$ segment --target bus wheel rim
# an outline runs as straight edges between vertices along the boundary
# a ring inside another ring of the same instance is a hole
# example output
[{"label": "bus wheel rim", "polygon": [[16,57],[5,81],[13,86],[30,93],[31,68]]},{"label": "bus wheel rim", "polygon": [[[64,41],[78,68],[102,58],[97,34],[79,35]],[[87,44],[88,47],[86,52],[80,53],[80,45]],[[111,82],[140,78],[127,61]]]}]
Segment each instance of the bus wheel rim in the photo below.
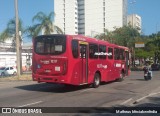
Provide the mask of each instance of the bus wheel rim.
[{"label": "bus wheel rim", "polygon": [[95,84],[98,85],[99,85],[99,77],[96,77],[95,80]]}]

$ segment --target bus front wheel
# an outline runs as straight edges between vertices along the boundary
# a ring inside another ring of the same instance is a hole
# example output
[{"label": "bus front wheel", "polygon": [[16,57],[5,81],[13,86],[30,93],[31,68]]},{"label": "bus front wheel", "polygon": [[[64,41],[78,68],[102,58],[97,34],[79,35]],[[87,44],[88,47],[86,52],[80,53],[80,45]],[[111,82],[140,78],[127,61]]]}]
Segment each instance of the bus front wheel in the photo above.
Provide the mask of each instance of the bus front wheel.
[{"label": "bus front wheel", "polygon": [[94,77],[94,81],[93,82],[92,87],[95,88],[99,87],[100,83],[100,76],[97,72]]}]

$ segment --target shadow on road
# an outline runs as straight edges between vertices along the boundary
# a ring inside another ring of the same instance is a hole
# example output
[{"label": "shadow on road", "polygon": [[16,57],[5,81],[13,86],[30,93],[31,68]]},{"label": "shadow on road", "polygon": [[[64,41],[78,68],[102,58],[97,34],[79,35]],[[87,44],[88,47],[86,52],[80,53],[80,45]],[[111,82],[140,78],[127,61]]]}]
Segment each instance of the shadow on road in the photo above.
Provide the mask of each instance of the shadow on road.
[{"label": "shadow on road", "polygon": [[138,81],[147,81],[144,79],[135,79]]},{"label": "shadow on road", "polygon": [[143,78],[141,79],[129,79],[132,81],[147,81]]},{"label": "shadow on road", "polygon": [[89,87],[89,85],[79,86],[66,85],[58,84],[41,83],[39,84],[37,84],[27,85],[14,87],[16,88],[29,91],[34,91],[47,92],[60,93],[71,92],[80,90],[85,89]]},{"label": "shadow on road", "polygon": [[[88,85],[75,86],[71,85],[58,84],[48,83],[36,83],[38,84],[27,85],[14,87],[16,88],[29,91],[34,91],[47,92],[60,93],[71,92],[80,90],[84,89],[91,88],[91,85],[88,84]],[[108,84],[110,84],[118,81],[113,81],[111,82],[102,82],[100,86],[104,86]]]}]

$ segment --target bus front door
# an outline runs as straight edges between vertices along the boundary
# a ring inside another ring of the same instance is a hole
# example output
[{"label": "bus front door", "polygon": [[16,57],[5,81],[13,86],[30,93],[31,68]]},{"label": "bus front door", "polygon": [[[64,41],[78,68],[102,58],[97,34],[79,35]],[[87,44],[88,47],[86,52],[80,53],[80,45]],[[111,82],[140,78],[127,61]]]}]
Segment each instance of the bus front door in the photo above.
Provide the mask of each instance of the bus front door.
[{"label": "bus front door", "polygon": [[80,84],[87,84],[88,82],[88,54],[87,45],[85,44],[80,44],[80,74],[81,72],[80,80]]}]

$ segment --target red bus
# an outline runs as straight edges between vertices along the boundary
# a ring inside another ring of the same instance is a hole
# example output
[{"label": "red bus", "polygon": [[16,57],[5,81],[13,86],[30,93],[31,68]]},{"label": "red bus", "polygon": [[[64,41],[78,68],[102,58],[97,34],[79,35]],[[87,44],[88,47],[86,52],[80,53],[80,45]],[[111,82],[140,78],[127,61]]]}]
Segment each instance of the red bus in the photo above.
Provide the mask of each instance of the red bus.
[{"label": "red bus", "polygon": [[46,35],[38,36],[33,39],[33,55],[32,59],[33,65],[33,71],[32,76],[34,81],[52,83],[68,84],[73,85],[77,85],[92,84],[94,88],[99,86],[100,82],[105,82],[117,80],[122,81],[124,77],[128,76],[130,71],[129,68],[129,48],[109,43],[109,42],[96,39],[79,35],[61,35],[55,34],[53,35]]}]

